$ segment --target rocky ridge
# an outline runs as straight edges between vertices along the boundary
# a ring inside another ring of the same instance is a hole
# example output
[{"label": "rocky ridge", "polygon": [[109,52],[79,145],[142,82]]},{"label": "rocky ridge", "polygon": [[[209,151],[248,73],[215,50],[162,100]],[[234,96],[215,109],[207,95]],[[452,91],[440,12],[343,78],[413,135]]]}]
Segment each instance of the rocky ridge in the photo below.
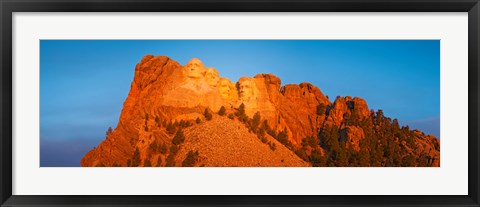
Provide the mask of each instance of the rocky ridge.
[{"label": "rocky ridge", "polygon": [[[435,137],[395,126],[390,119],[377,114],[369,109],[365,100],[358,97],[337,97],[333,103],[315,86],[309,83],[291,84],[281,85],[281,79],[271,74],[259,74],[253,77],[242,77],[236,83],[221,77],[216,69],[205,67],[201,61],[195,58],[183,66],[168,57],[147,55],[137,64],[131,88],[123,107],[117,127],[113,130],[99,146],[89,151],[81,161],[81,166],[132,166],[133,161],[139,159],[138,165],[166,166],[166,159],[171,156],[169,166],[180,166],[189,154],[196,159],[195,166],[303,166],[316,165],[316,156],[330,160],[332,153],[341,149],[349,150],[348,157],[362,156],[365,150],[371,158],[374,152],[380,154],[371,143],[374,136],[378,143],[382,142],[381,134],[386,126],[393,129],[399,128],[397,134],[385,135],[386,145],[394,144],[402,155],[398,158],[390,158],[382,151],[383,160],[379,158],[381,166],[394,166],[410,156],[416,159],[410,163],[416,166],[424,160],[430,166],[439,166],[440,155],[439,140]],[[186,140],[180,144],[171,144],[180,128]],[[332,147],[324,142],[330,138],[325,135],[328,130],[336,131],[332,135],[336,141]],[[253,120],[257,112],[262,124],[259,130]],[[247,118],[243,120],[238,116],[240,108],[244,109]],[[205,110],[213,114],[212,120],[205,120]],[[285,132],[286,140],[278,138],[280,132]],[[225,115],[216,115],[222,107],[225,111]],[[306,144],[308,137],[312,137],[310,144]],[[266,135],[260,135],[262,130],[267,130]],[[276,146],[275,151],[270,147],[274,142]],[[160,146],[168,149],[161,153]],[[329,164],[319,160],[322,166]],[[400,162],[388,161],[399,158]],[[169,156],[173,150],[175,155]]]}]

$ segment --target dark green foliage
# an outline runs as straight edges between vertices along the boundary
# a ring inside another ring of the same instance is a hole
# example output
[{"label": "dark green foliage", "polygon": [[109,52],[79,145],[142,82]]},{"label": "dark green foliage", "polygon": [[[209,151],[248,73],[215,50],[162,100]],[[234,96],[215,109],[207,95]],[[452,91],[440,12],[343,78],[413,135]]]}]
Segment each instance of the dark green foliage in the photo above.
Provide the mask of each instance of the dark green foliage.
[{"label": "dark green foliage", "polygon": [[239,117],[241,115],[245,115],[246,111],[245,113],[245,106],[243,102],[239,107],[238,114],[239,112]]},{"label": "dark green foliage", "polygon": [[170,148],[170,152],[166,159],[166,166],[169,167],[175,166],[175,157],[178,152],[179,149],[178,148],[176,145],[172,145]]},{"label": "dark green foliage", "polygon": [[242,103],[239,107],[239,109],[237,113],[236,114],[238,118],[241,122],[246,123],[248,122],[249,118],[246,114],[245,109],[245,105]]},{"label": "dark green foliage", "polygon": [[325,166],[327,162],[327,158],[325,156],[321,156],[320,152],[318,150],[314,150],[311,153],[310,157],[309,155],[309,162],[313,164],[311,165],[314,167],[318,167]]},{"label": "dark green foliage", "polygon": [[144,160],[144,167],[152,167],[152,166],[151,162],[149,158],[148,158]]},{"label": "dark green foliage", "polygon": [[166,160],[166,167],[171,167],[175,166],[175,155],[174,155],[170,153],[167,157]]},{"label": "dark green foliage", "polygon": [[230,113],[228,116],[228,118],[233,120],[234,118],[234,114]]},{"label": "dark green foliage", "polygon": [[224,116],[226,113],[226,109],[223,105],[219,110],[218,113],[220,116]]},{"label": "dark green foliage", "polygon": [[346,104],[349,110],[353,110],[354,108],[354,102],[352,101],[347,101]]},{"label": "dark green foliage", "polygon": [[351,167],[358,166],[359,166],[359,153],[354,150],[347,148],[346,154],[347,158],[347,166],[353,166]]},{"label": "dark green foliage", "polygon": [[162,126],[165,127],[167,126],[167,121],[164,119],[162,122]]},{"label": "dark green foliage", "polygon": [[114,130],[110,127],[107,129],[106,136],[109,136],[113,131]]},{"label": "dark green foliage", "polygon": [[264,120],[261,125],[260,128],[262,130],[266,132],[266,131],[270,129],[269,125],[268,124],[267,120]]},{"label": "dark green foliage", "polygon": [[127,166],[130,167],[131,167],[131,159],[128,159],[127,162]]},{"label": "dark green foliage", "polygon": [[358,117],[357,113],[352,113],[348,118],[347,123],[346,121],[346,125],[351,126],[359,126],[361,125],[361,121],[359,115]]},{"label": "dark green foliage", "polygon": [[309,158],[307,154],[305,149],[303,148],[297,150],[296,149],[295,154],[303,160],[309,162]]},{"label": "dark green foliage", "polygon": [[140,165],[141,162],[139,149],[137,148],[136,148],[132,158],[131,165],[132,167],[136,167]]},{"label": "dark green foliage", "polygon": [[370,165],[370,155],[368,151],[364,148],[362,148],[359,153],[358,165],[361,166],[365,167]]},{"label": "dark green foliage", "polygon": [[408,147],[410,148],[414,148],[415,147],[415,143],[414,136],[410,131],[409,127],[407,126],[401,128],[401,133],[405,135],[403,136],[406,142]]},{"label": "dark green foliage", "polygon": [[411,155],[406,155],[408,156],[403,157],[401,166],[404,167],[410,167],[415,166],[415,157]]},{"label": "dark green foliage", "polygon": [[170,154],[176,155],[177,154],[179,149],[178,146],[174,145],[173,144],[170,148]]},{"label": "dark green foliage", "polygon": [[276,137],[279,142],[285,145],[289,144],[287,132],[286,127],[284,130],[279,132]]},{"label": "dark green foliage", "polygon": [[326,113],[326,107],[327,109],[326,105],[320,104],[319,104],[316,109],[317,116],[318,115],[325,115]]},{"label": "dark green foliage", "polygon": [[196,123],[199,124],[201,123],[201,120],[198,116],[196,119]]},{"label": "dark green foliage", "polygon": [[[400,127],[398,120],[385,117],[382,110],[370,111],[370,116],[359,118],[354,112],[349,116],[344,117],[346,120],[343,124],[347,126],[355,126],[361,128],[365,134],[365,138],[360,141],[360,150],[356,151],[347,143],[343,142],[339,142],[340,132],[341,130],[336,126],[325,125],[319,134],[321,146],[325,151],[328,156],[325,166],[372,166],[377,167],[386,166],[390,167],[409,166],[431,166],[435,161],[432,157],[422,154],[416,154],[417,144],[415,140],[415,132],[410,130],[408,126]],[[438,143],[435,139],[429,143],[436,149]],[[310,160],[316,162],[318,157],[311,153]],[[302,146],[309,146],[307,138],[302,141]],[[350,103],[349,107],[353,112],[356,110],[354,105]]]},{"label": "dark green foliage", "polygon": [[177,145],[183,143],[185,141],[185,137],[182,130],[180,128],[176,133],[173,139],[172,140],[172,144]]},{"label": "dark green foliage", "polygon": [[176,119],[175,122],[172,123],[172,125],[176,130],[178,128],[179,124]]},{"label": "dark green foliage", "polygon": [[166,129],[169,134],[174,134],[176,130],[176,126],[171,122],[173,121],[169,121],[167,125]]},{"label": "dark green foliage", "polygon": [[[410,130],[408,126],[400,127],[398,120],[385,117],[381,109],[376,112],[372,110],[368,116],[359,117],[354,102],[349,101],[347,104],[350,113],[344,115],[344,120],[339,126],[330,124],[326,124],[321,127],[317,136],[308,136],[302,139],[302,144],[300,148],[294,146],[290,143],[286,127],[280,131],[270,128],[266,120],[261,122],[260,113],[256,112],[251,120],[245,113],[245,105],[242,103],[235,114],[242,123],[264,143],[268,144],[271,150],[276,150],[275,143],[268,141],[266,134],[270,135],[291,150],[295,152],[297,156],[316,167],[327,166],[338,166],[342,167],[347,166],[369,166],[373,167],[390,166],[394,167],[401,166],[431,166],[437,161],[426,154],[421,155],[417,154],[416,132]],[[359,142],[359,151],[355,142],[346,142],[350,139],[343,139],[340,142],[340,137],[345,138],[347,135],[346,127],[350,127],[354,130],[360,128],[365,136]],[[317,108],[317,115],[329,114],[332,105],[319,105]],[[433,140],[428,143],[436,150],[440,149],[439,141]],[[229,114],[229,118],[234,119],[233,114]]]},{"label": "dark green foliage", "polygon": [[335,163],[335,166],[340,167],[348,166],[348,160],[347,153],[344,147],[342,147],[338,149],[334,149],[331,153],[330,157],[328,157],[332,159],[331,160]]},{"label": "dark green foliage", "polygon": [[162,162],[162,157],[160,156],[159,155],[157,161],[156,165],[157,167],[161,167],[163,160]]},{"label": "dark green foliage", "polygon": [[149,148],[150,146],[150,150],[154,152],[157,151],[157,146],[158,148],[156,141],[155,140],[150,144]]},{"label": "dark green foliage", "polygon": [[186,121],[182,119],[183,120],[179,120],[181,121],[178,123],[179,128],[183,128],[186,127]]},{"label": "dark green foliage", "polygon": [[271,129],[267,129],[267,132],[268,134],[276,139],[277,139],[277,132],[275,130]]},{"label": "dark green foliage", "polygon": [[161,154],[166,154],[167,150],[167,147],[165,143],[162,143],[162,144],[158,149]]},{"label": "dark green foliage", "polygon": [[193,122],[191,121],[185,120],[181,120],[179,124],[178,125],[179,127],[177,128],[185,128],[189,127],[193,125]]},{"label": "dark green foliage", "polygon": [[264,137],[265,137],[265,130],[262,128],[260,128],[257,133],[257,137],[260,139]]},{"label": "dark green foliage", "polygon": [[270,142],[268,143],[271,150],[274,151],[276,150],[276,144],[272,142]]},{"label": "dark green foliage", "polygon": [[256,112],[253,117],[251,122],[251,126],[250,127],[253,132],[256,132],[261,120],[261,117],[259,112]]},{"label": "dark green foliage", "polygon": [[303,147],[310,146],[311,148],[315,148],[318,144],[319,146],[319,142],[315,137],[311,136],[308,136],[302,139],[302,145]]},{"label": "dark green foliage", "polygon": [[334,126],[325,126],[322,130],[320,134],[320,139],[322,142],[323,147],[329,151],[336,150],[340,149],[339,148],[339,130],[337,126],[333,125]]},{"label": "dark green foliage", "polygon": [[419,167],[426,167],[430,166],[429,164],[429,160],[427,156],[421,155],[418,159],[418,161],[417,162]]},{"label": "dark green foliage", "polygon": [[328,116],[330,114],[330,110],[334,107],[331,105],[327,105],[326,108],[325,114]]},{"label": "dark green foliage", "polygon": [[441,151],[440,150],[440,143],[436,141],[434,142],[433,143],[435,150]]},{"label": "dark green foliage", "polygon": [[198,151],[193,152],[195,151],[190,150],[187,154],[187,155],[185,159],[182,163],[182,166],[185,167],[193,167],[197,161],[199,153],[198,152]]},{"label": "dark green foliage", "polygon": [[214,117],[213,116],[208,108],[206,108],[204,112],[204,115],[207,121],[208,120],[209,121],[210,120]]}]

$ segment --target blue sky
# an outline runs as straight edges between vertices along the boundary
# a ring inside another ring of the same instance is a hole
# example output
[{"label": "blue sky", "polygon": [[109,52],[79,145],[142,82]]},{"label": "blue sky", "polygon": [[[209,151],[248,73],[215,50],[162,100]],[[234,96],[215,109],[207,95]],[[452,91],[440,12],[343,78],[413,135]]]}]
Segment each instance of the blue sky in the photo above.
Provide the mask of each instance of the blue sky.
[{"label": "blue sky", "polygon": [[271,73],[281,78],[283,84],[292,83],[309,82],[317,86],[332,101],[338,96],[356,96],[365,98],[370,108],[383,110],[385,115],[397,119],[402,123],[439,137],[440,97],[440,40],[387,40],[383,41],[369,40],[251,40],[128,40],[40,40],[40,116],[41,166],[79,166],[79,161],[84,154],[103,140],[107,128],[116,126],[124,101],[128,94],[136,65],[144,55],[148,54],[168,56],[183,65],[191,58],[196,57],[203,61],[206,66],[216,68],[222,77],[226,77],[234,81],[243,76],[253,76],[259,73]]}]

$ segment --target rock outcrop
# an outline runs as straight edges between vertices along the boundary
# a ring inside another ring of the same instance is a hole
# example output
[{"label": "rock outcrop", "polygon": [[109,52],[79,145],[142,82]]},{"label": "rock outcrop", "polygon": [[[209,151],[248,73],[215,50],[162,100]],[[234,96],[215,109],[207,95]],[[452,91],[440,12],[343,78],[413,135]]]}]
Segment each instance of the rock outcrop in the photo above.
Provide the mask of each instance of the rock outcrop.
[{"label": "rock outcrop", "polygon": [[[193,58],[184,66],[167,57],[147,55],[137,64],[131,88],[122,110],[117,126],[98,147],[89,151],[81,161],[81,166],[136,166],[140,165],[181,166],[183,160],[192,155],[190,151],[195,150],[198,154],[199,166],[309,166],[313,155],[297,156],[305,137],[317,137],[324,127],[336,127],[340,142],[344,143],[347,148],[359,153],[362,140],[366,139],[367,133],[359,126],[359,122],[373,124],[372,115],[365,100],[357,97],[337,97],[333,103],[314,85],[307,83],[281,85],[281,79],[271,74],[259,74],[253,77],[241,77],[237,83],[221,76],[216,69],[207,67],[199,59]],[[419,152],[429,156],[431,165],[439,166],[439,140],[433,137],[415,133],[415,148],[410,144],[409,153],[416,156]],[[255,131],[258,123],[254,124],[252,119],[257,112],[261,116],[262,130],[268,129],[267,136]],[[242,104],[250,121],[245,122],[234,117]],[[322,156],[328,155],[328,149],[320,147],[322,140],[317,140],[313,149]],[[180,128],[184,129],[185,143],[172,144]],[[279,132],[286,132],[286,140],[276,140]],[[213,121],[204,120],[208,111],[214,114]],[[225,116],[215,115],[220,109],[224,110]],[[232,156],[239,160],[220,161]]]},{"label": "rock outcrop", "polygon": [[356,151],[360,151],[360,141],[364,139],[365,137],[365,135],[363,129],[359,127],[353,126],[348,126],[341,130],[340,135],[340,140],[341,142],[345,142],[347,147],[351,148]]}]

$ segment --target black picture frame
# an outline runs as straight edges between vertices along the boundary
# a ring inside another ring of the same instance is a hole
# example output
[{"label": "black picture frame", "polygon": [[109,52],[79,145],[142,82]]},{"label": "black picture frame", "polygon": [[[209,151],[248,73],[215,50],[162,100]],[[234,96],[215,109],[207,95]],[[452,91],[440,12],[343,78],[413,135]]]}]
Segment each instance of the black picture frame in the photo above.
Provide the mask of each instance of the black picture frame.
[{"label": "black picture frame", "polygon": [[[480,206],[479,195],[479,126],[478,122],[479,114],[479,44],[479,20],[480,6],[478,0],[341,0],[334,1],[330,0],[232,0],[228,1],[212,0],[89,0],[82,1],[73,0],[0,0],[1,31],[0,36],[1,41],[0,60],[1,65],[0,82],[0,113],[1,117],[0,134],[0,203],[4,206],[98,206],[237,206],[368,206],[376,205],[385,206]],[[53,195],[49,196],[12,195],[12,117],[12,52],[12,12],[468,12],[468,111],[468,195],[402,196],[348,196],[344,195],[334,196],[220,196],[213,195],[209,196],[93,196],[88,195],[74,196]]]}]

